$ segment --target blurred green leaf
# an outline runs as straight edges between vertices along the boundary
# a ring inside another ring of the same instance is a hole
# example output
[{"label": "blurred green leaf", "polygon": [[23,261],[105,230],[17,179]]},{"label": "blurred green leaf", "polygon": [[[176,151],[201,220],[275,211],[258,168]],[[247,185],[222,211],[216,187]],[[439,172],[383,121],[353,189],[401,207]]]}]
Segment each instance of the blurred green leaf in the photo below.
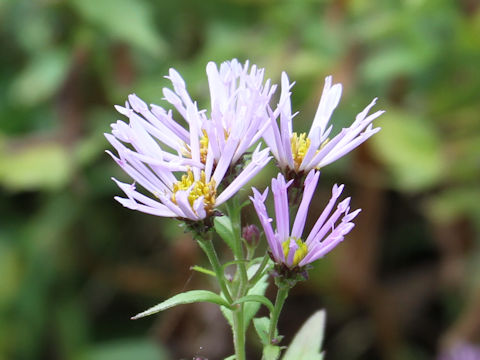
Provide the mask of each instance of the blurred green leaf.
[{"label": "blurred green leaf", "polygon": [[2,280],[0,283],[0,308],[10,303],[14,298],[20,286],[22,275],[22,268],[19,256],[15,247],[11,246],[5,242],[0,241],[0,274],[2,274]]},{"label": "blurred green leaf", "polygon": [[324,335],[326,315],[324,309],[313,314],[304,324],[295,336],[283,357],[282,360],[321,360],[325,357],[320,353]]},{"label": "blurred green leaf", "polygon": [[73,165],[65,148],[59,144],[51,143],[30,145],[14,151],[9,151],[6,149],[0,149],[0,184],[13,190],[53,189],[57,189],[66,184],[70,177],[73,170]]},{"label": "blurred green leaf", "polygon": [[65,78],[68,68],[70,59],[66,52],[62,49],[50,49],[40,52],[33,57],[28,64],[13,80],[10,90],[11,99],[18,104],[30,106],[35,105],[52,97],[59,88]]},{"label": "blurred green leaf", "polygon": [[157,56],[165,52],[166,45],[154,25],[152,10],[147,2],[140,0],[73,0],[72,3],[81,15],[88,21],[98,26],[112,37],[142,49],[152,55]]},{"label": "blurred green leaf", "polygon": [[164,360],[171,359],[167,356],[166,352],[157,345],[149,341],[142,339],[122,339],[124,340],[97,345],[86,351],[78,360],[129,360],[133,359],[150,360]]},{"label": "blurred green leaf", "polygon": [[440,141],[435,129],[428,121],[410,114],[389,110],[382,118],[379,124],[382,129],[377,135],[373,136],[370,143],[374,149],[374,155],[382,161],[391,173],[393,185],[401,190],[412,191],[419,191],[435,185],[442,180],[444,168],[444,161]]}]

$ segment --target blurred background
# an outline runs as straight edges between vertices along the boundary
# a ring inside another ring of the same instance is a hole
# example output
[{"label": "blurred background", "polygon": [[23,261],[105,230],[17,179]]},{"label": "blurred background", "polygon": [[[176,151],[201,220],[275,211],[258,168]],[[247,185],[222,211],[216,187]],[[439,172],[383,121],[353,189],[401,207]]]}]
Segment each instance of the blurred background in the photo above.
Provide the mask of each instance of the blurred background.
[{"label": "blurred background", "polygon": [[[206,262],[189,234],[184,234],[176,222],[131,211],[112,200],[120,191],[109,178],[128,179],[104,152],[110,146],[102,135],[119,116],[112,105],[123,104],[128,94],[134,92],[148,102],[164,105],[161,89],[171,84],[163,77],[172,66],[182,73],[192,97],[208,109],[208,90],[204,68],[209,60],[220,62],[234,58],[264,66],[268,77],[278,84],[282,69],[296,82],[293,91],[296,130],[306,130],[314,116],[326,74],[344,85],[343,97],[332,119],[337,130],[346,125],[375,97],[379,97],[377,108],[388,112],[375,122],[384,129],[347,157],[323,170],[314,212],[319,213],[334,182],[345,183],[355,206],[363,208],[355,229],[335,251],[317,263],[309,281],[299,284],[290,295],[279,324],[286,345],[307,317],[319,308],[327,309],[328,323],[324,347],[330,360],[367,359],[434,359],[442,350],[459,343],[480,342],[480,4],[474,0],[335,1],[323,0],[203,0],[160,1],[148,0],[0,0],[0,359],[54,359],[94,360],[222,358],[232,353],[230,334],[217,307],[202,304],[182,306],[149,318],[131,322],[129,317],[180,291],[212,287],[210,280],[188,268]],[[273,165],[254,181],[263,189],[275,171]],[[249,358],[258,359],[260,350],[253,336],[249,344]],[[249,207],[245,221],[256,221]]]}]

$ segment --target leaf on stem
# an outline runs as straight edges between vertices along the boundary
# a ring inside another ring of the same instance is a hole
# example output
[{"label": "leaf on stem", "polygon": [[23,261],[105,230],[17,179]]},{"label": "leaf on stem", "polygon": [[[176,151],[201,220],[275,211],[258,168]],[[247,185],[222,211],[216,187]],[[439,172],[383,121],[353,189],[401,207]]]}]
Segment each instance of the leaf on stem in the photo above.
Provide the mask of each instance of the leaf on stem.
[{"label": "leaf on stem", "polygon": [[131,318],[133,320],[148,316],[178,305],[185,304],[200,302],[207,302],[214,303],[221,306],[225,307],[230,308],[230,305],[219,295],[210,291],[202,290],[194,290],[178,294],[167,300],[145,311],[138,314]]},{"label": "leaf on stem", "polygon": [[274,307],[272,303],[269,299],[264,296],[260,295],[247,295],[235,301],[234,304],[250,302],[254,302],[262,304],[266,306],[269,310],[271,313],[274,309]]},{"label": "leaf on stem", "polygon": [[216,277],[216,275],[214,271],[210,270],[200,266],[196,265],[190,267],[190,270],[196,271],[201,273],[215,277]]},{"label": "leaf on stem", "polygon": [[229,246],[232,251],[234,251],[234,244],[235,238],[233,230],[232,222],[228,216],[222,216],[220,217],[215,217],[214,222],[214,226],[215,230],[217,233],[225,243]]}]

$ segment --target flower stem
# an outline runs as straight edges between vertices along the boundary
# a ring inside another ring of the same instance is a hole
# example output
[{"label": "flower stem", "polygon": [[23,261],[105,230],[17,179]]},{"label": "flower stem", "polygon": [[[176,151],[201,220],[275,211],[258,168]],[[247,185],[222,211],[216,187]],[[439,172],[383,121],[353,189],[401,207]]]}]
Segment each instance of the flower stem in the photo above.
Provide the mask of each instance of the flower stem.
[{"label": "flower stem", "polygon": [[265,254],[265,255],[263,258],[261,263],[256,272],[249,281],[250,286],[254,286],[260,279],[264,274],[265,267],[266,267],[270,258],[268,254]]},{"label": "flower stem", "polygon": [[232,297],[228,288],[224,274],[224,271],[221,265],[214,247],[210,236],[206,237],[208,238],[198,239],[197,240],[200,246],[207,256],[212,267],[215,273],[222,292],[226,300],[230,303],[234,302],[233,301]]},{"label": "flower stem", "polygon": [[245,332],[244,317],[243,304],[237,304],[238,308],[233,311],[233,329],[232,327],[235,352],[235,360],[246,360],[245,349]]},{"label": "flower stem", "polygon": [[290,287],[285,285],[279,287],[277,292],[275,304],[273,312],[272,312],[270,317],[269,338],[269,343],[272,344],[274,343],[278,320],[285,301],[288,296],[288,291],[289,293]]}]

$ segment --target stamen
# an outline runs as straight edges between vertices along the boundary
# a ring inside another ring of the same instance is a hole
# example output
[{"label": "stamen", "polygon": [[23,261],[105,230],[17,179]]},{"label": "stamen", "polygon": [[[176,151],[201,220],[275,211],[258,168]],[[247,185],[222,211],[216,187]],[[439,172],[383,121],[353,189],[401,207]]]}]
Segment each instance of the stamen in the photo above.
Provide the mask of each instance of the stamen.
[{"label": "stamen", "polygon": [[190,192],[188,196],[189,203],[192,208],[195,200],[202,196],[204,197],[204,208],[207,213],[212,213],[215,205],[216,197],[216,183],[213,179],[207,183],[206,180],[206,176],[204,171],[201,171],[200,179],[194,182],[194,177],[192,171],[188,170],[187,174],[182,175],[182,179],[173,185],[173,192],[171,196],[171,199],[173,203],[177,204],[176,195],[176,191],[183,191],[187,190],[191,188]]},{"label": "stamen", "polygon": [[306,133],[302,133],[299,135],[295,132],[293,132],[291,140],[291,148],[295,169],[298,170],[301,165],[306,154],[311,144],[311,140],[307,137]]},{"label": "stamen", "polygon": [[300,262],[308,253],[308,248],[306,244],[299,238],[294,237],[290,237],[282,243],[282,249],[286,260],[288,259],[290,250],[290,243],[293,239],[298,247],[295,252],[293,261],[292,266],[297,266]]}]

